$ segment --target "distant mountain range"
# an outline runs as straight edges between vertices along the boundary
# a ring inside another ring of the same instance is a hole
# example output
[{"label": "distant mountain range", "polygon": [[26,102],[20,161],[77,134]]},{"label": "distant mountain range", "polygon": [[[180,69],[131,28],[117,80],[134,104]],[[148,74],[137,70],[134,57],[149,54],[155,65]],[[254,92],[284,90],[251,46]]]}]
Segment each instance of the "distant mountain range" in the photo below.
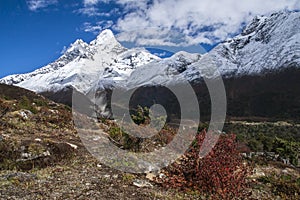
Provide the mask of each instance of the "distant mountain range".
[{"label": "distant mountain range", "polygon": [[[220,44],[204,55],[179,52],[169,58],[161,59],[142,48],[126,49],[117,41],[110,30],[105,30],[94,40],[88,44],[79,39],[71,45],[60,58],[46,66],[27,74],[12,75],[0,79],[0,83],[19,86],[45,95],[57,101],[70,104],[70,89],[74,89],[86,95],[91,91],[102,89],[109,90],[115,87],[131,88],[135,86],[153,86],[167,83],[174,80],[180,84],[181,80],[187,80],[192,83],[196,91],[203,87],[200,80],[203,73],[199,73],[208,60],[215,65],[224,79],[228,97],[229,115],[234,116],[287,117],[297,115],[300,111],[296,105],[300,105],[300,95],[298,79],[293,77],[299,74],[300,64],[300,12],[280,12],[267,16],[256,16],[245,28],[241,34]],[[279,106],[278,112],[274,106]],[[286,109],[283,103],[288,104]],[[272,104],[273,109],[268,110]]]}]

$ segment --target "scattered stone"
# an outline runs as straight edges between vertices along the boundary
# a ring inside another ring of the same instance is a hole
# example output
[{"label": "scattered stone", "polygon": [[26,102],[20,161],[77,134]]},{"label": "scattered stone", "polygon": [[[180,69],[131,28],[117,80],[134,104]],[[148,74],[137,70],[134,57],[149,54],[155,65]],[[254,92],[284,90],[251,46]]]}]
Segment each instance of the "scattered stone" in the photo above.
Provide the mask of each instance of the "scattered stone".
[{"label": "scattered stone", "polygon": [[97,137],[93,138],[93,141],[97,141],[101,139],[101,137],[99,136],[95,136]]},{"label": "scattered stone", "polygon": [[289,173],[287,169],[284,169],[283,171],[282,169],[282,173],[287,174]]},{"label": "scattered stone", "polygon": [[166,175],[162,173],[160,173],[159,176],[160,179],[162,179],[166,177]]},{"label": "scattered stone", "polygon": [[115,180],[116,179],[118,178],[118,174],[116,174],[112,176]]},{"label": "scattered stone", "polygon": [[146,176],[147,179],[151,181],[155,181],[154,180],[156,176],[155,174],[151,173],[147,173]]},{"label": "scattered stone", "polygon": [[253,173],[253,174],[248,178],[255,179],[266,176],[265,173],[261,170],[262,169],[256,168]]},{"label": "scattered stone", "polygon": [[15,172],[17,173],[13,173],[5,175],[2,177],[8,180],[16,180],[20,182],[29,182],[34,180],[38,178],[37,177],[35,174],[26,173],[22,172]]},{"label": "scattered stone", "polygon": [[107,179],[108,179],[112,176],[108,175],[104,175],[103,177]]},{"label": "scattered stone", "polygon": [[145,180],[137,179],[133,181],[133,185],[140,188],[149,187],[153,187],[153,185],[149,182]]},{"label": "scattered stone", "polygon": [[38,159],[43,157],[47,157],[51,155],[51,154],[47,149],[47,151],[40,153],[42,154],[35,155],[31,153],[26,153],[28,152],[21,153],[21,159],[18,159],[15,161],[19,162]]},{"label": "scattered stone", "polygon": [[50,112],[54,114],[58,114],[58,111],[56,110],[49,109]]},{"label": "scattered stone", "polygon": [[32,116],[33,115],[31,111],[27,110],[22,110],[20,111],[19,112],[20,117],[21,116],[23,120],[28,120],[30,116]]},{"label": "scattered stone", "polygon": [[67,144],[72,147],[72,148],[76,150],[78,147],[78,146],[67,142],[66,144]]}]

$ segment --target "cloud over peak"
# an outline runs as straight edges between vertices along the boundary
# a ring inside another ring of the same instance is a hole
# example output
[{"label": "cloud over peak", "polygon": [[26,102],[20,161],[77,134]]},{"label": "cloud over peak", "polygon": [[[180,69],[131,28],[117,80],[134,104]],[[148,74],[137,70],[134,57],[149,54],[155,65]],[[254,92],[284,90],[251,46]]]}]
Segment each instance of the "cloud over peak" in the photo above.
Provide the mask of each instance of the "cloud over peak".
[{"label": "cloud over peak", "polygon": [[45,8],[51,5],[57,4],[58,2],[58,0],[27,0],[27,3],[26,1],[29,10],[34,11],[36,11],[40,9]]},{"label": "cloud over peak", "polygon": [[185,46],[203,43],[212,44],[223,40],[239,32],[243,24],[249,22],[255,15],[263,15],[282,10],[291,10],[300,9],[300,5],[299,0],[277,0],[275,4],[273,0],[245,0],[241,1],[233,0],[203,0],[199,1],[191,0],[141,0],[137,1],[133,0],[84,0],[85,3],[89,2],[93,5],[100,2],[105,3],[113,2],[120,6],[123,11],[121,17],[114,21],[111,28],[119,32],[118,37],[120,41],[136,43],[138,45],[162,45]]}]

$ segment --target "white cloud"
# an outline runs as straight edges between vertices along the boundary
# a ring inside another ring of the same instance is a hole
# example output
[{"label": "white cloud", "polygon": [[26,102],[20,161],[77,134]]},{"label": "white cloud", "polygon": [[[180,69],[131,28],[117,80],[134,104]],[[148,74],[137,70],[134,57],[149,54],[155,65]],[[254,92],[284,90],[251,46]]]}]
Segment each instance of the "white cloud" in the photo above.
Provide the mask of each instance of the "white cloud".
[{"label": "white cloud", "polygon": [[45,8],[51,5],[57,4],[58,2],[58,0],[27,0],[27,3],[29,10],[33,11],[37,11],[39,9]]},{"label": "white cloud", "polygon": [[91,32],[95,34],[99,34],[102,31],[109,28],[113,25],[113,21],[109,21],[111,20],[107,21],[103,21],[99,22],[94,25],[90,24],[92,23],[86,22],[83,24],[83,28],[82,29],[86,32]]},{"label": "white cloud", "polygon": [[84,0],[83,3],[85,6],[90,6],[98,4],[98,3],[102,1],[100,0]]},{"label": "white cloud", "polygon": [[[187,46],[195,44],[204,43],[212,44],[223,40],[233,34],[239,32],[243,23],[248,23],[255,15],[266,15],[279,10],[289,10],[300,9],[300,5],[299,0],[244,0],[242,1],[234,0],[160,0],[115,0],[124,10],[123,17],[118,19],[112,28],[119,32],[118,39],[124,42],[132,42],[138,45],[166,45]],[[107,2],[113,0],[99,0],[97,2]]]},{"label": "white cloud", "polygon": [[100,13],[99,12],[98,8],[94,7],[84,7],[82,8],[81,8],[75,11],[76,12],[81,14],[86,15],[90,17],[93,16],[99,16]]},{"label": "white cloud", "polygon": [[75,11],[75,13],[78,13],[89,16],[89,17],[94,16],[99,16],[99,9],[95,6],[102,0],[83,0],[83,5],[85,5],[81,8]]},{"label": "white cloud", "polygon": [[155,55],[159,57],[165,57],[167,54],[167,52],[163,52],[161,53],[152,53]]},{"label": "white cloud", "polygon": [[100,12],[98,8],[93,6],[87,6],[89,7],[85,7],[75,10],[74,13],[78,13],[81,14],[91,17],[99,16],[102,17],[110,17],[118,13],[119,13],[119,9],[117,8],[113,9],[108,12]]},{"label": "white cloud", "polygon": [[77,13],[89,16],[90,17],[100,16],[109,17],[119,12],[119,9],[117,8],[112,9],[110,12],[100,12],[98,7],[97,4],[102,3],[108,3],[111,1],[109,0],[83,0],[83,7],[74,11],[76,13]]}]

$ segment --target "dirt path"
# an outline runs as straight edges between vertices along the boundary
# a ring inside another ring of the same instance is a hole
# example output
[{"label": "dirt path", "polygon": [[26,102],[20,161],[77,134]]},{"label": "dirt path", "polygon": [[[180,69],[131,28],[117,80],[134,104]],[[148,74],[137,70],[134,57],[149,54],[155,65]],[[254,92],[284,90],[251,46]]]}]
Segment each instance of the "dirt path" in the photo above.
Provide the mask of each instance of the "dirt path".
[{"label": "dirt path", "polygon": [[[30,200],[37,199],[111,199],[192,199],[196,199],[196,196],[177,192],[172,190],[168,191],[156,185],[148,180],[142,175],[137,175],[122,173],[102,165],[87,152],[83,151],[72,159],[64,163],[59,163],[54,166],[38,170],[39,169],[34,169],[27,172],[7,171],[0,171],[0,200],[13,199],[26,199]],[[138,188],[133,183],[140,180],[151,184],[152,186]]]}]

